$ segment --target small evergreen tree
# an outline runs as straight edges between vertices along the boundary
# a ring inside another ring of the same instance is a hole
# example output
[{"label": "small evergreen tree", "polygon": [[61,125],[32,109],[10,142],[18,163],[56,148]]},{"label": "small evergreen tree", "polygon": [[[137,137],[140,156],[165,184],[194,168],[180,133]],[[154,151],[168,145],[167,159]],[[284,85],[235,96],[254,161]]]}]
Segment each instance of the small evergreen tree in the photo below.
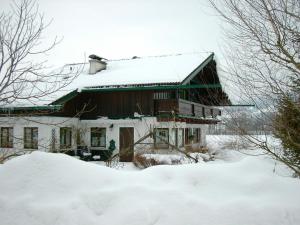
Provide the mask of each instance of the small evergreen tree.
[{"label": "small evergreen tree", "polygon": [[280,100],[278,112],[274,121],[275,135],[277,137],[281,140],[284,150],[283,155],[283,159],[295,167],[299,169],[300,167],[300,102],[289,97],[285,97]]}]

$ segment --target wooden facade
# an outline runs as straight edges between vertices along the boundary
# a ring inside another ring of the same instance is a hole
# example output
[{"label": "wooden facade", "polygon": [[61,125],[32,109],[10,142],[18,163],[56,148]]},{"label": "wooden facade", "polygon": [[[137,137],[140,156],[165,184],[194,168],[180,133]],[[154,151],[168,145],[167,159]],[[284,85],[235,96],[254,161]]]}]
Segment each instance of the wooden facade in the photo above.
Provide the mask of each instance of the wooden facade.
[{"label": "wooden facade", "polygon": [[[222,113],[216,106],[227,105],[231,104],[226,93],[222,89],[216,69],[216,64],[214,60],[210,60],[200,71],[195,71],[188,75],[184,81],[180,83],[155,84],[142,85],[144,84],[132,85],[129,88],[125,86],[119,86],[101,87],[86,89],[80,92],[74,91],[50,104],[49,106],[40,108],[41,115],[45,115],[69,117],[77,117],[83,120],[88,119],[96,119],[101,117],[116,118],[130,118],[135,117],[136,113],[147,116],[156,116],[159,121],[166,121],[173,120],[191,123],[217,123],[216,117]],[[16,114],[27,112],[26,114],[35,113],[35,109],[21,109],[14,109],[13,113]],[[93,76],[101,76],[101,71],[99,74]],[[6,115],[7,111],[2,113]]]},{"label": "wooden facade", "polygon": [[226,105],[230,104],[228,97],[222,90],[216,70],[216,64],[213,59],[201,70],[196,74],[184,85],[177,83],[172,86],[166,86],[159,84],[146,87],[142,85],[133,86],[130,88],[119,87],[92,89],[78,93],[63,103],[63,108],[54,114],[58,116],[66,116],[79,117],[82,119],[96,119],[100,117],[119,118],[135,117],[135,113],[142,115],[159,117],[161,121],[176,118],[176,120],[194,123],[195,121],[200,120],[204,123],[211,123],[221,111],[214,106]]},{"label": "wooden facade", "polygon": [[122,118],[133,117],[135,112],[145,115],[153,115],[153,104],[151,104],[153,101],[153,91],[119,91],[117,92],[101,92],[81,93],[69,101],[65,103],[63,109],[56,115],[63,116],[77,116],[83,119],[95,119],[99,117]]}]

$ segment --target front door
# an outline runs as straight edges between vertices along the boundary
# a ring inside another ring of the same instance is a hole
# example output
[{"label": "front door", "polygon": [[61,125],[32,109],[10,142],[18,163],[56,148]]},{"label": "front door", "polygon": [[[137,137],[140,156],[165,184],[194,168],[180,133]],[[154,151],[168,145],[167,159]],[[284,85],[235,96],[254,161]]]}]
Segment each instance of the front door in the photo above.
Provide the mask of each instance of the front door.
[{"label": "front door", "polygon": [[120,162],[131,162],[133,161],[134,151],[134,128],[132,127],[120,127],[119,136],[120,147],[119,150],[120,158]]}]

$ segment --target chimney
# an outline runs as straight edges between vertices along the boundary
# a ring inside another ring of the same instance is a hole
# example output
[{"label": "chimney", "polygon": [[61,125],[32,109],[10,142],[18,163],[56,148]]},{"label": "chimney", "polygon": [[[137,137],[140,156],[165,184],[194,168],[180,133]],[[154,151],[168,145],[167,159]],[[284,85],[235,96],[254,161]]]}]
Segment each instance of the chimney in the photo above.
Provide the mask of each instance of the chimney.
[{"label": "chimney", "polygon": [[107,69],[106,68],[107,63],[104,61],[102,60],[108,60],[102,57],[100,57],[96,55],[93,54],[89,56],[90,60],[89,61],[90,63],[89,74],[95,74],[100,71],[103,70]]}]

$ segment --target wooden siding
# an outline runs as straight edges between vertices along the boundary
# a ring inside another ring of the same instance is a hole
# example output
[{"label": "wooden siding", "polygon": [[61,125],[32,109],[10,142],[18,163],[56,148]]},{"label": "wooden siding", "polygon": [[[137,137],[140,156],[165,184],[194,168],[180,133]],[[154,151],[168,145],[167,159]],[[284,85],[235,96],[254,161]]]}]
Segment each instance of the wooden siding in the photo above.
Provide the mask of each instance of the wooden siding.
[{"label": "wooden siding", "polygon": [[95,93],[81,93],[73,99],[67,102],[64,106],[63,110],[57,115],[72,116],[78,116],[84,119],[93,119],[99,117],[123,118],[128,117],[133,117],[135,112],[145,115],[153,115],[154,110],[153,107],[153,91],[137,91],[133,92],[129,91],[127,92],[117,92]]},{"label": "wooden siding", "polygon": [[215,118],[219,114],[220,110],[216,108],[181,99],[153,99],[154,92],[150,91],[131,91],[127,92],[116,92],[94,93],[81,93],[73,99],[69,101],[64,105],[63,110],[55,115],[60,116],[66,116],[79,117],[82,119],[95,119],[99,117],[122,118],[134,117],[134,113],[136,112],[142,115],[158,116],[161,115],[177,115],[200,118]]},{"label": "wooden siding", "polygon": [[192,106],[191,102],[185,100],[179,99],[179,114],[193,116],[193,113]]},{"label": "wooden siding", "polygon": [[178,113],[178,101],[175,99],[165,99],[161,100],[154,100],[154,114],[156,115],[165,114],[165,113],[169,114],[173,112],[176,113]]},{"label": "wooden siding", "polygon": [[[67,101],[64,105],[63,109],[55,114],[59,116],[74,116],[79,117],[82,119],[95,119],[99,117],[122,118],[134,117],[134,113],[136,112],[142,115],[156,116],[164,114],[170,115],[183,116],[191,119],[191,117],[208,119],[215,118],[219,113],[219,109],[214,108],[213,105],[222,105],[225,103],[230,103],[226,94],[222,91],[221,87],[213,88],[204,88],[176,89],[175,85],[173,89],[163,89],[155,90],[144,89],[137,90],[97,92],[83,92],[79,93],[73,98]],[[192,79],[190,81],[188,85],[215,85],[220,84],[216,69],[216,65],[215,61],[211,61]]]}]

